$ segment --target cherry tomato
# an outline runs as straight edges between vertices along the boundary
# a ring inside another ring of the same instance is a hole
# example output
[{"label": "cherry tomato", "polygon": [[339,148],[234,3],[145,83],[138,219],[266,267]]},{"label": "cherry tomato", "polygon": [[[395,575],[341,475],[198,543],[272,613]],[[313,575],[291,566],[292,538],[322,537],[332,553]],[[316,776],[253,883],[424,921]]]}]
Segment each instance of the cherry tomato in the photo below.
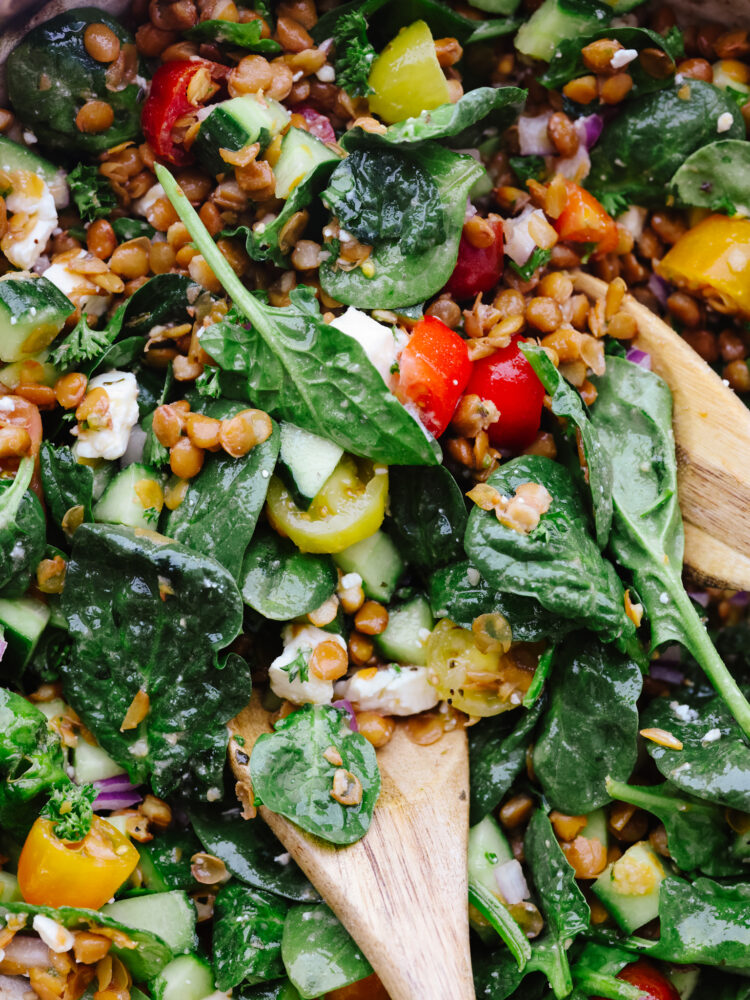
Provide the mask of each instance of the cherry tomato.
[{"label": "cherry tomato", "polygon": [[329,118],[324,114],[307,104],[299,104],[290,108],[291,112],[301,115],[305,119],[310,133],[325,143],[336,142],[336,135]]},{"label": "cherry tomato", "polygon": [[494,403],[500,412],[500,418],[488,428],[490,442],[497,447],[521,450],[531,444],[538,432],[545,392],[541,383],[519,348],[519,342],[525,338],[516,334],[508,346],[474,363],[472,374],[466,387],[466,394],[475,394]]},{"label": "cherry tomato", "polygon": [[[42,422],[38,407],[25,399],[11,394],[0,397],[0,429],[7,426],[20,426],[25,428],[29,435],[31,442],[29,454],[36,459],[35,470],[29,487],[36,493],[41,501],[43,498],[39,468],[38,454],[42,438]],[[15,471],[18,467],[20,459],[15,457],[0,458],[0,472]]]},{"label": "cherry tomato", "polygon": [[616,977],[638,987],[646,996],[647,1000],[680,1000],[679,993],[672,983],[649,962],[642,959],[624,967]]},{"label": "cherry tomato", "polygon": [[503,272],[503,222],[499,217],[488,219],[495,234],[495,240],[488,247],[476,248],[462,235],[460,240],[457,263],[445,289],[458,299],[473,298],[477,293],[490,291],[498,282]]},{"label": "cherry tomato", "polygon": [[618,234],[616,224],[596,198],[587,191],[572,182],[566,181],[567,203],[562,213],[554,223],[554,227],[562,241],[597,244],[597,256],[614,251],[618,244]]},{"label": "cherry tomato", "polygon": [[18,863],[18,881],[25,903],[55,907],[67,906],[97,909],[107,902],[135,869],[139,861],[139,853],[126,835],[100,817],[94,815],[90,831],[80,843],[69,843],[58,838],[51,820],[40,817],[34,822],[24,844]]},{"label": "cherry tomato", "polygon": [[188,87],[198,74],[217,79],[226,72],[225,68],[206,60],[174,60],[161,64],[152,78],[149,94],[144,104],[142,115],[142,128],[146,138],[157,157],[175,165],[183,165],[191,162],[192,158],[188,150],[174,142],[172,131],[178,119],[190,112],[194,112],[200,107],[206,91],[199,87],[198,91],[204,94],[199,100],[191,101],[188,97]]},{"label": "cherry tomato", "polygon": [[472,371],[472,363],[469,358],[466,342],[439,319],[428,316],[416,324],[399,358],[399,379],[395,394],[404,402],[411,402],[419,409],[422,423],[437,438],[446,430]]}]

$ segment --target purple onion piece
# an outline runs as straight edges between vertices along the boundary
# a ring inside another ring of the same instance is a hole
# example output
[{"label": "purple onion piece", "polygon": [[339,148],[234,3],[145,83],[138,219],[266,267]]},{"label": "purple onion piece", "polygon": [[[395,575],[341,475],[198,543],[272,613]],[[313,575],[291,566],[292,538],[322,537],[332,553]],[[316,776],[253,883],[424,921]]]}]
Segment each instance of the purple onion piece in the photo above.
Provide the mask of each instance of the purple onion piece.
[{"label": "purple onion piece", "polygon": [[578,120],[584,126],[584,139],[586,146],[589,150],[593,147],[600,137],[604,126],[604,119],[598,114],[593,114]]},{"label": "purple onion piece", "polygon": [[744,607],[750,603],[750,593],[746,591],[738,591],[729,599],[729,603],[735,606]]},{"label": "purple onion piece", "polygon": [[661,305],[665,308],[668,297],[671,291],[669,284],[662,278],[658,274],[652,273],[647,284],[648,288],[655,296]]},{"label": "purple onion piece", "polygon": [[647,370],[651,370],[651,358],[650,354],[639,349],[635,348],[630,348],[626,354],[626,360],[638,365]]},{"label": "purple onion piece", "polygon": [[1,661],[6,650],[8,645],[7,641],[1,640],[0,638],[0,661]]},{"label": "purple onion piece", "polygon": [[651,664],[649,669],[649,673],[652,678],[674,685],[681,684],[685,677],[684,672],[676,667],[664,662],[657,661]]},{"label": "purple onion piece", "polygon": [[99,792],[106,792],[123,789],[127,791],[135,791],[136,787],[130,781],[126,772],[103,779],[92,782]]},{"label": "purple onion piece", "polygon": [[710,598],[708,594],[704,592],[688,591],[688,595],[691,599],[705,609],[710,602]]},{"label": "purple onion piece", "polygon": [[547,128],[552,112],[547,112],[536,116],[522,115],[518,121],[519,150],[522,156],[533,155],[545,156],[555,154],[556,150],[549,136]]},{"label": "purple onion piece", "polygon": [[349,700],[342,699],[331,702],[332,707],[342,709],[348,713],[350,729],[354,732],[358,732],[358,726],[353,706]]},{"label": "purple onion piece", "polygon": [[104,810],[111,811],[119,809],[128,808],[138,804],[143,801],[143,795],[134,790],[133,792],[117,791],[100,793],[95,800],[93,804],[94,811],[98,812]]}]

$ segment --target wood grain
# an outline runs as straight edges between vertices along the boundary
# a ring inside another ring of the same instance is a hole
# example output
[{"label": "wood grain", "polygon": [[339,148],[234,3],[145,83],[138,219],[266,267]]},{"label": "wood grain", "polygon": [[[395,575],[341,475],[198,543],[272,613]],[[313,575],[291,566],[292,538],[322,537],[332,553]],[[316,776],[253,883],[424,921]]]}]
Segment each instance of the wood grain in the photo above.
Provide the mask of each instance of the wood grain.
[{"label": "wood grain", "polygon": [[[638,322],[639,333],[633,345],[651,354],[652,367],[670,386],[674,401],[673,422],[677,449],[679,501],[686,527],[685,563],[698,577],[729,585],[734,589],[750,589],[750,411],[681,337],[643,305],[627,295],[625,308]],[[606,294],[606,283],[590,275],[579,273],[575,275],[575,287],[594,298]]]},{"label": "wood grain", "polygon": [[[262,816],[359,945],[393,1000],[474,1000],[469,948],[466,863],[468,826],[468,756],[465,730],[456,729],[431,746],[420,747],[409,740],[403,727],[398,725],[391,741],[377,753],[383,785],[369,831],[361,841],[348,847],[337,847],[309,835],[288,820],[261,807]],[[254,699],[230,724],[230,729],[244,738],[246,755],[259,734],[270,730],[267,714]],[[248,767],[232,756],[232,765],[239,782],[249,781]]]}]

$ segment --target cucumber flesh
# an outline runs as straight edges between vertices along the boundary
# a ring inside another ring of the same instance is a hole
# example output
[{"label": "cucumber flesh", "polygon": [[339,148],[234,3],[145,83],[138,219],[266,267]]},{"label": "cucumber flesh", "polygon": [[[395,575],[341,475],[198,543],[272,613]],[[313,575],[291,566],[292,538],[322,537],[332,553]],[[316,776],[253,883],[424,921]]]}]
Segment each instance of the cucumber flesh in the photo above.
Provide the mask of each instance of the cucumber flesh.
[{"label": "cucumber flesh", "polygon": [[196,938],[195,932],[196,916],[194,908],[184,891],[174,891],[144,895],[115,901],[102,907],[101,912],[125,925],[152,933],[161,938],[170,948],[175,956],[189,952],[195,946]]},{"label": "cucumber flesh", "polygon": [[296,504],[306,510],[314,498],[334,471],[343,454],[343,448],[312,433],[289,423],[283,422],[280,429],[279,473],[293,494]]},{"label": "cucumber flesh", "polygon": [[358,542],[333,556],[334,561],[345,574],[356,573],[361,577],[363,589],[366,596],[379,601],[390,601],[404,568],[404,563],[394,543],[385,532],[379,530],[371,536]]},{"label": "cucumber flesh", "polygon": [[629,934],[658,916],[660,885],[666,875],[662,861],[647,842],[643,841],[630,846],[618,860],[608,866],[592,885],[593,891],[625,933]]},{"label": "cucumber flesh", "polygon": [[17,877],[10,872],[0,871],[0,903],[22,901],[23,898],[20,891]]},{"label": "cucumber flesh", "polygon": [[410,601],[400,606],[388,609],[389,613],[388,625],[385,630],[374,638],[376,648],[386,660],[404,664],[426,666],[426,634],[432,631],[434,622],[429,603],[423,595],[418,595]]},{"label": "cucumber flesh", "polygon": [[42,178],[47,185],[55,201],[55,205],[58,209],[66,207],[69,201],[69,191],[65,171],[38,155],[29,148],[0,135],[0,169],[7,173],[17,170],[25,170],[36,174]]},{"label": "cucumber flesh", "polygon": [[147,508],[136,490],[144,480],[150,480],[162,486],[162,477],[160,472],[148,466],[138,463],[134,463],[116,474],[103,493],[93,510],[94,520],[102,523],[119,524],[142,529],[154,528],[159,516],[154,507]]},{"label": "cucumber flesh", "polygon": [[163,968],[151,985],[151,991],[155,1000],[204,1000],[216,991],[211,965],[195,954],[179,956]]},{"label": "cucumber flesh", "polygon": [[81,737],[73,751],[73,762],[75,779],[78,784],[85,784],[107,779],[125,773],[124,769],[119,766],[101,747],[89,743]]},{"label": "cucumber flesh", "polygon": [[31,658],[41,635],[49,620],[50,610],[47,605],[31,597],[23,597],[12,599],[0,599],[0,626],[4,631],[4,639],[9,644],[4,657],[3,666],[10,666],[22,670]]},{"label": "cucumber flesh", "polygon": [[339,160],[339,156],[325,145],[322,141],[302,129],[291,127],[283,138],[280,156],[273,171],[276,179],[275,197],[286,199],[314,168],[320,164]]},{"label": "cucumber flesh", "polygon": [[222,148],[234,151],[240,150],[246,145],[258,142],[263,152],[274,137],[286,127],[289,121],[289,112],[278,102],[252,93],[227,100],[215,106],[203,121],[193,147],[199,159],[207,169],[216,175],[230,169],[219,153]]},{"label": "cucumber flesh", "polygon": [[600,808],[587,815],[587,821],[586,826],[580,831],[580,836],[589,839],[598,839],[605,848],[608,846],[608,833],[606,816],[604,810]]},{"label": "cucumber flesh", "polygon": [[576,11],[569,8],[560,0],[544,0],[544,2],[519,29],[514,43],[517,50],[524,55],[541,60],[550,61],[559,43],[568,38],[572,38],[606,26],[608,21],[603,12]]},{"label": "cucumber flesh", "polygon": [[13,362],[25,360],[45,349],[54,339],[62,328],[67,318],[74,310],[73,304],[53,283],[43,276],[36,277],[18,272],[9,272],[0,279],[0,361]]},{"label": "cucumber flesh", "polygon": [[[495,819],[489,814],[469,830],[468,847],[468,877],[475,880],[496,897],[499,889],[495,873],[500,866],[513,860],[514,856],[506,837]],[[496,939],[496,932],[490,927],[483,916],[470,907],[469,915],[472,927],[487,944]]]}]

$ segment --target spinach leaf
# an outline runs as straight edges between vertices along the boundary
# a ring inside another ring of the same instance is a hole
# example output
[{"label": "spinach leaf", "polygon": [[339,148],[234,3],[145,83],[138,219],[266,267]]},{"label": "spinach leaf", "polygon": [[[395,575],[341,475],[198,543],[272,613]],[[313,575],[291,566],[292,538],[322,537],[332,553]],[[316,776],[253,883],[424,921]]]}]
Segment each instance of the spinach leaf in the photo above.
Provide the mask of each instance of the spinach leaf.
[{"label": "spinach leaf", "polygon": [[576,468],[580,471],[577,456],[576,440],[580,440],[586,464],[584,478],[590,490],[597,543],[603,549],[606,545],[610,533],[612,520],[612,475],[610,459],[589,419],[587,410],[578,392],[567,383],[541,346],[530,343],[521,344],[521,350],[531,365],[551,399],[550,408],[565,427],[567,436],[573,439],[573,453],[576,457]]},{"label": "spinach leaf", "polygon": [[[238,459],[220,452],[207,456],[202,470],[190,483],[182,503],[170,513],[165,530],[168,536],[205,556],[210,556],[226,568],[235,579],[239,579],[244,551],[253,536],[279,452],[280,438],[278,426],[274,424],[271,436],[265,441],[254,446],[247,455]],[[209,416],[222,417],[241,407],[220,401],[205,408]]]},{"label": "spinach leaf", "polygon": [[46,526],[44,512],[36,495],[28,488],[34,471],[34,459],[26,458],[21,461],[14,479],[0,479],[0,593],[4,597],[14,597],[22,595],[28,588],[39,562],[43,558],[46,541]]},{"label": "spinach leaf", "polygon": [[191,822],[206,851],[214,855],[224,862],[230,873],[251,887],[264,890],[294,901],[317,900],[316,892],[293,860],[284,857],[285,853],[281,844],[265,824],[242,819],[238,814],[217,816],[214,808],[206,807],[191,811]]},{"label": "spinach leaf", "polygon": [[605,639],[626,648],[634,641],[635,629],[624,609],[624,591],[612,565],[604,559],[587,529],[587,516],[579,493],[569,472],[561,465],[543,456],[525,456],[510,461],[490,476],[487,483],[505,495],[512,495],[520,484],[531,482],[545,486],[552,498],[550,507],[532,532],[524,534],[500,523],[493,512],[476,507],[470,512],[465,541],[466,553],[491,586],[501,591],[535,598],[550,612],[578,622],[579,627],[588,627]]},{"label": "spinach leaf", "polygon": [[83,222],[91,222],[100,218],[107,218],[117,205],[117,198],[107,178],[101,174],[96,166],[91,166],[79,163],[73,170],[69,172],[67,178],[73,200]]},{"label": "spinach leaf", "polygon": [[0,688],[0,827],[9,832],[23,836],[36,818],[44,798],[55,785],[68,783],[59,737],[53,731],[42,712],[23,697],[7,689]]},{"label": "spinach leaf", "polygon": [[614,1000],[643,1000],[644,994],[638,987],[616,977],[619,972],[633,960],[633,955],[624,949],[588,942],[574,964],[572,970],[574,985],[587,996],[596,994]]},{"label": "spinach leaf", "polygon": [[718,695],[706,700],[687,700],[681,696],[679,701],[662,698],[655,698],[643,712],[642,721],[643,726],[661,728],[673,734],[684,745],[681,751],[670,750],[648,740],[646,746],[660,772],[675,786],[682,791],[739,810],[750,812],[750,751],[739,727]]},{"label": "spinach leaf", "polygon": [[84,513],[84,520],[89,522],[93,520],[92,512],[94,479],[91,467],[78,463],[69,446],[54,447],[49,441],[42,441],[39,454],[41,477],[46,503],[52,517],[61,528],[63,519],[69,508],[82,505]]},{"label": "spinach leaf", "polygon": [[466,501],[452,474],[443,466],[433,468],[398,468],[391,470],[389,477],[390,512],[401,551],[407,561],[421,571],[426,573],[463,557],[463,539],[467,520]]},{"label": "spinach leaf", "polygon": [[673,175],[691,153],[716,139],[716,121],[724,112],[732,115],[732,124],[726,135],[726,139],[742,139],[745,135],[744,123],[736,103],[720,89],[704,81],[688,80],[679,86],[674,86],[632,100],[619,115],[605,127],[603,134],[591,153],[591,170],[586,185],[611,214],[618,214],[632,203],[647,206],[664,205],[666,189]]},{"label": "spinach leaf", "polygon": [[223,887],[216,896],[214,913],[212,958],[218,990],[229,990],[245,981],[251,985],[262,981],[275,979],[284,974],[284,968],[281,959],[281,941],[288,904],[278,897],[249,887],[232,883]]},{"label": "spinach leaf", "polygon": [[489,813],[493,812],[524,768],[526,760],[526,753],[544,706],[543,700],[539,700],[531,710],[520,713],[514,711],[481,721],[469,730],[470,808],[470,825],[476,824]]},{"label": "spinach leaf", "polygon": [[345,929],[326,905],[322,904],[293,906],[287,914],[282,938],[282,956],[287,975],[303,998],[314,998],[369,976],[372,972],[371,967]]},{"label": "spinach leaf", "polygon": [[270,38],[261,38],[262,22],[258,19],[242,23],[237,23],[221,19],[210,19],[201,22],[184,32],[186,37],[200,42],[214,42],[248,50],[255,53],[274,54],[279,52],[281,47],[278,42]]},{"label": "spinach leaf", "polygon": [[664,52],[671,61],[671,71],[659,77],[647,73],[641,61],[637,59],[627,64],[627,71],[634,82],[627,100],[672,85],[676,62],[684,57],[683,33],[674,26],[664,35],[642,27],[608,27],[591,33],[561,40],[550,61],[549,67],[539,81],[549,89],[560,90],[569,81],[589,72],[583,61],[581,50],[592,42],[602,38],[613,39],[620,42],[627,49],[636,49],[639,53],[644,49],[653,49]]},{"label": "spinach leaf", "polygon": [[[274,734],[262,734],[255,743],[250,760],[250,771],[255,794],[272,811],[287,817],[308,832],[335,844],[351,844],[367,833],[380,789],[380,776],[373,746],[359,734],[351,731],[347,714],[330,706],[306,705],[276,723]],[[357,804],[345,805],[332,797],[334,773],[338,770],[348,772],[361,784],[361,798]],[[342,760],[339,766],[333,764],[323,755],[331,746],[337,750]]]},{"label": "spinach leaf", "polygon": [[155,232],[154,228],[144,219],[122,217],[110,220],[112,227],[119,242],[124,242],[142,236],[152,237]]},{"label": "spinach leaf", "polygon": [[665,826],[670,854],[678,867],[687,872],[698,869],[709,875],[716,876],[739,874],[743,871],[743,864],[730,855],[732,835],[722,810],[716,806],[690,798],[681,797],[670,783],[649,787],[640,787],[609,779],[606,783],[607,790],[612,798],[635,805],[656,815]]},{"label": "spinach leaf", "polygon": [[334,57],[334,67],[337,85],[352,97],[364,97],[373,92],[368,81],[370,69],[376,53],[367,36],[367,22],[362,12],[355,9],[345,11],[335,21],[333,25]]},{"label": "spinach leaf", "polygon": [[533,755],[534,771],[551,805],[569,814],[587,814],[610,800],[604,781],[608,775],[626,781],[635,765],[637,754],[638,716],[636,704],[642,685],[641,673],[637,664],[611,647],[606,647],[587,633],[578,633],[567,638],[557,649],[554,670],[548,683],[549,706],[542,720]]},{"label": "spinach leaf", "polygon": [[[569,996],[573,990],[572,976],[564,945],[550,933],[545,933],[542,937],[535,940],[531,948],[532,953],[526,968],[527,972],[538,971],[545,975],[555,996],[559,1000]],[[575,996],[570,1000],[579,1000]]]},{"label": "spinach leaf", "polygon": [[[228,736],[224,724],[250,696],[250,680],[248,666],[236,655],[221,669],[216,654],[238,634],[242,619],[241,599],[231,575],[217,563],[157,534],[110,525],[82,525],[75,533],[62,604],[74,645],[74,655],[63,666],[64,690],[98,740],[137,784],[150,780],[157,794],[163,796],[177,789],[205,795],[209,789],[220,789]],[[133,699],[141,690],[147,697],[147,714],[136,728],[120,730]]]},{"label": "spinach leaf", "polygon": [[726,139],[711,143],[697,150],[681,165],[672,178],[671,189],[680,204],[701,207],[732,215],[750,216],[750,185],[747,179],[750,168],[750,143],[743,139]]},{"label": "spinach leaf", "polygon": [[192,830],[188,829],[171,829],[157,833],[153,840],[138,846],[141,857],[140,868],[144,876],[144,882],[149,890],[155,892],[165,892],[173,890],[190,890],[196,885],[191,868],[191,858],[201,850],[201,844]]},{"label": "spinach leaf", "polygon": [[300,1000],[300,995],[288,978],[270,983],[264,983],[251,987],[242,987],[237,991],[233,991],[232,996],[239,1000]]},{"label": "spinach leaf", "polygon": [[516,998],[516,990],[523,981],[524,991],[530,983],[538,984],[539,988],[537,992],[524,992],[518,1000],[538,1000],[544,990],[542,977],[524,978],[524,971],[520,970],[514,958],[505,946],[493,951],[489,951],[483,948],[472,955],[472,967],[475,991],[477,1000],[505,1000],[512,996]]},{"label": "spinach leaf", "polygon": [[469,896],[469,902],[489,923],[505,943],[516,962],[519,970],[523,970],[530,957],[531,949],[525,934],[508,909],[486,886],[470,875],[468,884]]},{"label": "spinach leaf", "polygon": [[156,172],[180,218],[187,227],[195,243],[238,308],[252,324],[249,330],[230,320],[207,328],[200,341],[204,348],[232,377],[233,393],[248,398],[271,415],[286,420],[343,446],[347,451],[389,464],[439,464],[440,448],[392,395],[356,340],[323,323],[312,289],[295,288],[288,308],[274,308],[263,303],[247,291],[232,270],[171,174],[157,163]]},{"label": "spinach leaf", "polygon": [[6,920],[11,914],[27,915],[27,924],[31,924],[34,916],[41,915],[55,921],[71,931],[81,930],[96,933],[100,930],[104,932],[118,932],[116,938],[120,943],[111,945],[110,954],[120,959],[135,980],[142,982],[155,977],[174,956],[165,941],[152,932],[128,926],[95,910],[63,906],[59,908],[34,905],[22,902],[0,902],[0,917]]},{"label": "spinach leaf", "polygon": [[300,552],[292,542],[271,531],[256,534],[247,551],[243,562],[240,583],[243,601],[266,618],[279,621],[289,621],[320,607],[335,591],[338,579],[336,569],[330,557]]},{"label": "spinach leaf", "polygon": [[588,929],[590,921],[590,909],[575,879],[575,874],[562,851],[555,836],[549,818],[543,809],[537,809],[530,819],[524,838],[524,853],[532,874],[535,888],[549,932],[567,949],[574,938]]},{"label": "spinach leaf", "polygon": [[[319,274],[322,289],[337,301],[364,309],[401,307],[421,302],[441,289],[452,273],[457,257],[468,191],[484,170],[472,157],[456,154],[433,142],[426,142],[394,150],[375,133],[364,133],[349,140],[350,154],[337,168],[322,198],[336,212],[342,211],[349,224],[356,224],[354,231],[367,235],[374,249],[367,263],[374,271],[363,271],[361,267],[347,271],[337,268],[334,255],[321,265]],[[413,197],[426,199],[423,205],[409,206]],[[350,159],[356,165],[356,172],[346,175]],[[357,224],[357,216],[362,211],[366,221]],[[366,210],[367,205],[375,205],[376,212]]]},{"label": "spinach leaf", "polygon": [[435,571],[428,579],[429,598],[433,614],[436,618],[447,617],[465,628],[471,628],[473,620],[482,614],[500,612],[510,623],[514,642],[530,642],[553,636],[559,637],[576,628],[576,623],[547,611],[535,598],[494,591],[467,560]]},{"label": "spinach leaf", "polygon": [[669,388],[659,376],[621,358],[609,357],[605,375],[593,379],[599,393],[591,418],[612,460],[614,516],[610,544],[618,563],[633,574],[634,584],[647,612],[651,630],[651,650],[668,641],[680,642],[693,655],[746,734],[750,734],[750,706],[718,654],[681,582],[684,539],[677,493],[677,468],[671,420],[672,404]]}]

